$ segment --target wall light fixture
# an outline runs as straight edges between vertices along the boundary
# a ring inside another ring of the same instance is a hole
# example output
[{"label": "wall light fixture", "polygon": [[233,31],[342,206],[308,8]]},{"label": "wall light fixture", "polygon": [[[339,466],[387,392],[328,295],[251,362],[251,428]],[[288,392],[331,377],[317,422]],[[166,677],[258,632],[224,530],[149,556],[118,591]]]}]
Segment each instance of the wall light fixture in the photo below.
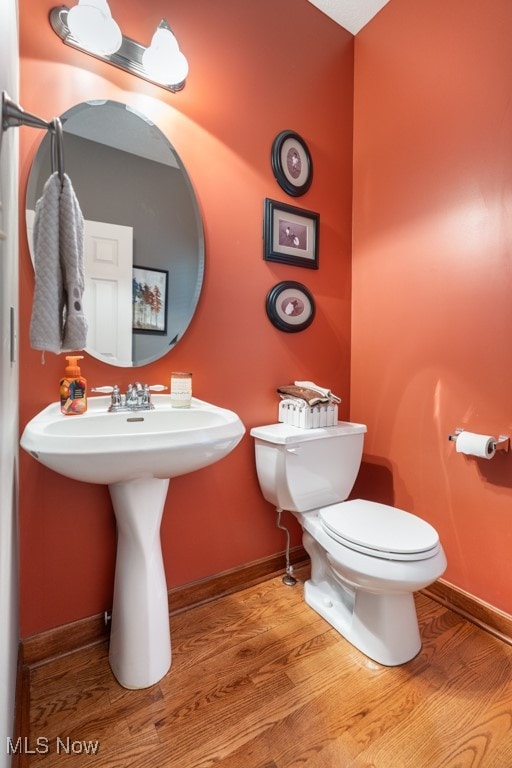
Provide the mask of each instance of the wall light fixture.
[{"label": "wall light fixture", "polygon": [[123,35],[119,27],[112,17],[107,0],[78,0],[77,4],[70,9],[65,6],[54,7],[50,12],[50,22],[53,29],[64,43],[72,47],[173,92],[180,91],[184,87],[188,71],[188,61],[180,50],[178,43],[167,22],[162,20],[155,31],[151,44],[147,47]]},{"label": "wall light fixture", "polygon": [[188,61],[179,48],[178,42],[166,21],[162,20],[153,36],[151,44],[143,53],[142,62],[145,70],[155,82],[164,83],[168,82],[169,72],[173,72],[173,78],[178,82],[185,82],[188,72]]},{"label": "wall light fixture", "polygon": [[108,3],[104,0],[79,0],[78,4],[68,11],[67,22],[70,32],[82,47],[94,54],[105,55],[115,53],[122,45],[122,34],[118,25],[112,17]]}]

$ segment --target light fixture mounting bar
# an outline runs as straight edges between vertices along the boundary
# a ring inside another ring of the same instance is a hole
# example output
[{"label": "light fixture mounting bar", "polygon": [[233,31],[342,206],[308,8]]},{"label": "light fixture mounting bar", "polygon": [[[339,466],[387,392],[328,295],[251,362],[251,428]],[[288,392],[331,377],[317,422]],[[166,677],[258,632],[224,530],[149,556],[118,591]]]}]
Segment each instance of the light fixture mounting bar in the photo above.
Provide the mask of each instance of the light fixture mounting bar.
[{"label": "light fixture mounting bar", "polygon": [[186,81],[174,85],[163,84],[152,79],[148,76],[142,64],[142,57],[147,48],[123,34],[121,47],[115,53],[104,55],[92,52],[82,47],[72,35],[67,24],[67,19],[69,8],[65,6],[60,6],[52,9],[49,15],[50,24],[55,32],[65,44],[102,61],[109,63],[122,70],[130,73],[169,91],[175,93],[183,89]]}]

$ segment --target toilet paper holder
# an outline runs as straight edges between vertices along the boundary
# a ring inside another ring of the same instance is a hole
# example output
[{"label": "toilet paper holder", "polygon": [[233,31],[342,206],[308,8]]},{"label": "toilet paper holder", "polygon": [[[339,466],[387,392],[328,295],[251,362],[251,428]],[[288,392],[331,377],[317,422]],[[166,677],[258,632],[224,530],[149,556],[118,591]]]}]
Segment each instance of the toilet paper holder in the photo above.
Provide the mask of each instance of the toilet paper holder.
[{"label": "toilet paper holder", "polygon": [[[510,437],[506,435],[499,435],[497,439],[494,441],[493,446],[494,450],[499,451],[509,452],[510,448]],[[453,433],[448,436],[448,440],[456,442],[457,438],[460,433],[464,431],[462,428],[456,428]]]}]

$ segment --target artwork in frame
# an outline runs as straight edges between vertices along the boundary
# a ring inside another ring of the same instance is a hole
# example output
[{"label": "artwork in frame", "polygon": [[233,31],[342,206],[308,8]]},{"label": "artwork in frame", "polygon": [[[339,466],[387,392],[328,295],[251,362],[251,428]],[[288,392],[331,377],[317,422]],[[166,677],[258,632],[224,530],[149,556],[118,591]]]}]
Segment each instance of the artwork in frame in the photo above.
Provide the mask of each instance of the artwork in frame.
[{"label": "artwork in frame", "polygon": [[307,328],[313,321],[316,309],[314,298],[305,286],[295,281],[283,281],[272,288],[269,292],[266,299],[266,309],[268,317],[277,329],[287,332],[298,332]]},{"label": "artwork in frame", "polygon": [[282,203],[267,198],[265,202],[264,223],[264,259],[266,260],[314,269],[318,269],[319,214]]},{"label": "artwork in frame", "polygon": [[292,196],[302,196],[311,186],[313,175],[313,164],[308,148],[303,138],[294,131],[284,130],[277,135],[272,145],[271,156],[272,167],[275,178],[283,190]]},{"label": "artwork in frame", "polygon": [[167,331],[168,272],[169,271],[153,268],[134,266],[132,284],[132,304],[133,308],[132,323],[132,329],[134,333],[144,333],[165,335]]}]

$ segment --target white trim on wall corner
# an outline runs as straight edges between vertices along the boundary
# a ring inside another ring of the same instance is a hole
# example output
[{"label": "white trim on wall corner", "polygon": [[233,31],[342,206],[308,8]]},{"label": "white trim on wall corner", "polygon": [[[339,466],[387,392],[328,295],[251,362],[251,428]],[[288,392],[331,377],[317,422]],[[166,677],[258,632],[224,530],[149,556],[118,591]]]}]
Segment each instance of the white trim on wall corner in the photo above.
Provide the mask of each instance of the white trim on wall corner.
[{"label": "white trim on wall corner", "polygon": [[[17,503],[18,401],[18,366],[16,361],[12,362],[12,340],[16,334],[18,308],[18,130],[3,133],[1,144],[0,183],[0,288],[1,292],[0,309],[0,442],[0,698],[0,768],[10,768],[11,757],[5,748],[8,738],[14,735],[17,662],[19,637],[18,538]],[[19,56],[18,47],[18,9],[16,0],[0,0],[0,90],[6,90],[12,98],[18,99]]]}]

